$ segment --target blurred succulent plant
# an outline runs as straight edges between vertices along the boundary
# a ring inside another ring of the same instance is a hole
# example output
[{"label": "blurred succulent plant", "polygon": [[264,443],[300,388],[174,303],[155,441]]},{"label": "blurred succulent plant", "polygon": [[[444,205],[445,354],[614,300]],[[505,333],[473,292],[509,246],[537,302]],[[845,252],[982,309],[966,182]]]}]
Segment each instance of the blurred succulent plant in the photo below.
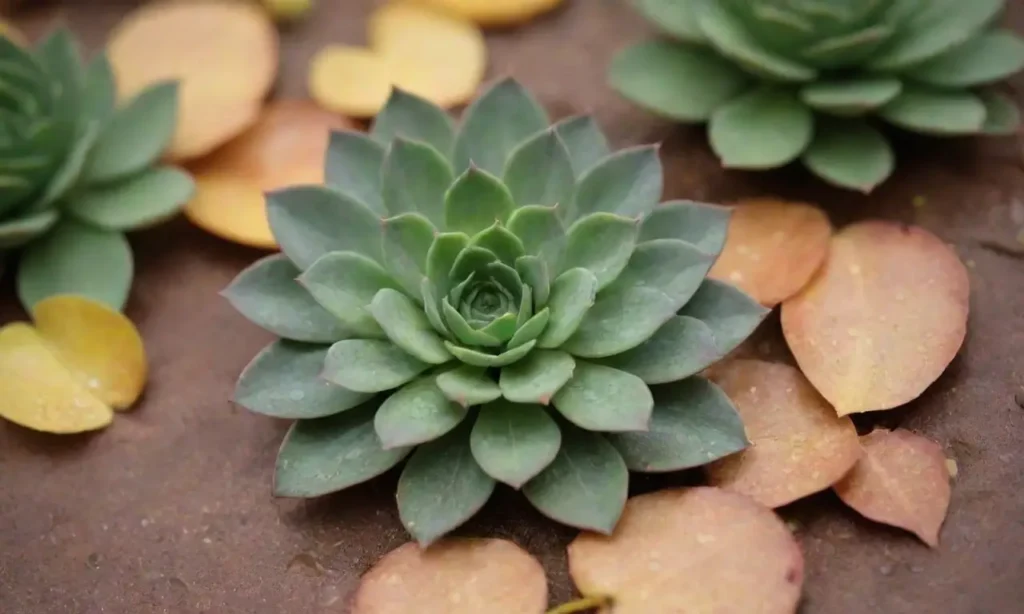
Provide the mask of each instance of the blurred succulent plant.
[{"label": "blurred succulent plant", "polygon": [[732,405],[716,386],[694,375],[733,349],[757,326],[766,311],[739,290],[704,277],[723,246],[728,218],[727,209],[683,201],[661,204],[662,170],[655,146],[610,152],[604,135],[588,117],[569,118],[550,127],[544,109],[515,81],[502,81],[469,106],[458,132],[445,112],[424,100],[395,90],[369,134],[334,132],[327,152],[326,186],[293,187],[268,195],[268,218],[284,254],[267,257],[240,274],[225,295],[246,318],[283,338],[264,349],[241,374],[234,400],[257,413],[297,420],[279,452],[275,482],[277,495],[309,497],[340,490],[377,476],[409,457],[398,484],[398,505],[405,527],[424,544],[464,522],[486,502],[498,480],[520,489],[539,510],[562,523],[607,532],[616,524],[627,494],[628,468],[640,471],[669,471],[703,464],[746,446],[744,431]]},{"label": "blurred succulent plant", "polygon": [[886,139],[870,120],[880,119],[906,130],[941,136],[1014,133],[1020,117],[1015,103],[997,92],[976,89],[999,81],[1024,67],[1024,40],[994,26],[1005,0],[636,0],[639,11],[675,41],[648,41],[624,50],[613,60],[609,76],[612,86],[630,100],[664,116],[686,122],[708,122],[711,145],[727,168],[770,169],[800,159],[808,169],[832,184],[867,192],[886,179],[894,169],[894,156]]},{"label": "blurred succulent plant", "polygon": [[116,109],[114,77],[104,53],[84,68],[77,45],[70,33],[60,28],[33,49],[24,48],[0,35],[0,253],[21,248],[17,285],[18,294],[26,309],[53,294],[80,294],[121,309],[130,288],[133,270],[132,255],[122,232],[154,224],[176,214],[193,190],[191,178],[178,169],[153,166],[172,136],[176,119],[177,87],[172,83],[157,85]]}]

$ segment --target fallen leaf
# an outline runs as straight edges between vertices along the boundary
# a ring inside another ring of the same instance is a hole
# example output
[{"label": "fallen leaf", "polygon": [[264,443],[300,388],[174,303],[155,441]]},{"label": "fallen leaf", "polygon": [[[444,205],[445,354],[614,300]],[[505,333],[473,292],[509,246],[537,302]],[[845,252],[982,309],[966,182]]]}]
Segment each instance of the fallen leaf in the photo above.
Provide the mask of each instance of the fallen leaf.
[{"label": "fallen leaf", "polygon": [[552,10],[561,4],[563,0],[415,0],[419,3],[446,10],[463,18],[471,20],[482,25],[495,27],[516,25],[523,23]]},{"label": "fallen leaf", "polygon": [[851,472],[834,486],[836,492],[843,501],[866,518],[908,530],[932,547],[938,547],[940,529],[946,515],[950,499],[950,476],[943,451],[940,445],[926,438],[902,429],[893,430],[877,429],[860,439],[865,453]]},{"label": "fallen leaf", "polygon": [[439,541],[424,550],[414,543],[408,543],[387,554],[362,577],[353,600],[352,614],[406,614],[412,612],[419,614],[479,614],[484,612],[496,614],[542,614],[547,605],[547,584],[543,569],[537,560],[510,541],[495,539],[447,538]]},{"label": "fallen leaf", "polygon": [[368,29],[369,44],[387,63],[394,85],[406,91],[424,98],[442,107],[447,108],[466,103],[474,97],[486,71],[487,50],[482,33],[474,24],[445,12],[428,7],[409,3],[391,3],[377,9],[371,17]]},{"label": "fallen leaf", "polygon": [[264,193],[292,185],[323,184],[323,158],[331,130],[353,127],[349,122],[320,108],[312,102],[297,100],[278,100],[268,104],[255,124],[243,134],[193,165],[197,188],[193,199],[185,208],[186,215],[193,223],[218,236],[254,247],[272,248],[276,245],[266,218]]},{"label": "fallen leaf", "polygon": [[391,92],[393,78],[387,62],[381,55],[370,49],[340,45],[330,45],[317,52],[310,64],[308,86],[311,97],[325,109],[351,117],[360,118],[370,118],[377,114],[385,104]]},{"label": "fallen leaf", "polygon": [[828,488],[850,470],[861,456],[861,448],[854,425],[848,417],[839,417],[797,369],[786,365],[753,360],[733,360],[718,366],[710,372],[713,380],[721,387],[737,408],[751,443],[747,449],[709,465],[707,471],[712,485],[747,495],[764,505],[775,508]]},{"label": "fallen leaf", "polygon": [[714,278],[737,286],[765,306],[773,307],[801,290],[810,280],[827,256],[832,228],[827,216],[821,209],[808,204],[770,199],[752,199],[737,203],[732,212],[725,246],[709,275]]},{"label": "fallen leaf", "polygon": [[703,487],[662,491],[631,498],[612,536],[584,532],[568,546],[569,572],[581,594],[594,597],[611,596],[614,614],[651,614],[657,612],[756,612],[760,614],[788,614],[795,612],[803,581],[803,556],[789,529],[775,514],[745,496],[714,488]]},{"label": "fallen leaf", "polygon": [[967,271],[954,252],[944,243],[926,230],[884,221],[868,221],[849,226],[833,237],[827,262],[804,290],[783,303],[781,318],[784,335],[803,373],[841,415],[894,408],[917,398],[944,371],[964,342],[968,312],[969,284]]},{"label": "fallen leaf", "polygon": [[182,161],[202,156],[238,134],[256,119],[261,102],[270,90],[277,73],[278,39],[273,23],[259,7],[253,4],[223,0],[200,0],[191,2],[169,2],[149,3],[130,13],[115,29],[108,45],[108,54],[115,73],[120,97],[127,98],[160,81],[178,80],[180,84],[178,126],[167,155],[171,160]]}]

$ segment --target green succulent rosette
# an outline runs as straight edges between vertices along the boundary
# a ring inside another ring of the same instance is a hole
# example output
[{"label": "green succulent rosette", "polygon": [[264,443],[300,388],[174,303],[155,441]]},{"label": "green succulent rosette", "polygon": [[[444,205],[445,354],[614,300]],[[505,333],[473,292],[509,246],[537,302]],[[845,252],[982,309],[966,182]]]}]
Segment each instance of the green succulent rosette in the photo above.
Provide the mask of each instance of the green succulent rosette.
[{"label": "green succulent rosette", "polygon": [[938,136],[1014,134],[1020,114],[1014,101],[988,87],[1024,68],[1024,41],[1014,33],[995,27],[1006,0],[636,0],[637,9],[669,38],[644,42],[621,51],[608,71],[610,84],[628,99],[656,113],[682,122],[707,123],[711,145],[725,167],[752,170],[777,168],[799,159],[810,171],[836,186],[869,192],[894,171],[894,155],[878,124],[887,123],[908,131]]},{"label": "green succulent rosette", "polygon": [[268,218],[283,253],[264,258],[240,274],[225,294],[246,318],[282,338],[265,348],[241,374],[234,401],[256,413],[297,420],[280,448],[274,490],[280,496],[311,497],[337,491],[378,476],[406,459],[396,494],[402,522],[421,543],[428,543],[464,522],[484,505],[499,481],[518,489],[544,514],[571,526],[607,532],[615,526],[627,496],[628,470],[662,473],[702,465],[748,445],[736,411],[717,386],[695,375],[736,347],[760,322],[767,311],[734,287],[705,278],[725,241],[728,209],[682,201],[661,204],[662,169],[655,146],[612,151],[592,119],[575,116],[550,126],[545,110],[517,83],[508,79],[494,86],[468,108],[458,131],[443,111],[419,98],[396,90],[369,133],[335,132],[329,140],[325,186],[293,187],[268,195]]},{"label": "green succulent rosette", "polygon": [[26,310],[50,294],[81,294],[121,310],[126,300],[133,276],[132,252],[123,232],[155,224],[175,215],[194,190],[190,176],[174,167],[154,166],[173,135],[176,121],[177,85],[172,82],[153,86],[118,108],[114,76],[106,54],[100,54],[85,66],[73,35],[60,28],[29,50],[0,35],[0,257],[19,249],[17,292]]}]

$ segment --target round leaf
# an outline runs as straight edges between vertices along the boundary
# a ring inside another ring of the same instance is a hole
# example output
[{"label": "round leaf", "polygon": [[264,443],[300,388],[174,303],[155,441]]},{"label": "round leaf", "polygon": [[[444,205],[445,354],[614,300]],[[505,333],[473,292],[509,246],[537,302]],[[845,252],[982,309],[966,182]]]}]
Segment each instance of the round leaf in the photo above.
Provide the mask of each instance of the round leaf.
[{"label": "round leaf", "polygon": [[800,100],[815,110],[840,116],[859,115],[880,107],[894,99],[902,91],[902,84],[898,78],[878,77],[862,77],[835,81],[820,81],[807,85],[800,90]]},{"label": "round leaf", "polygon": [[818,123],[814,139],[802,158],[804,164],[814,173],[833,185],[868,193],[890,176],[894,169],[895,164],[893,151],[883,134],[867,123],[853,120]]},{"label": "round leaf", "polygon": [[964,44],[912,70],[909,74],[910,78],[923,83],[940,87],[953,88],[967,88],[997,82],[1018,72],[1024,67],[1024,41],[1011,31],[994,31],[980,34]]},{"label": "round leaf", "polygon": [[482,408],[471,433],[470,442],[473,456],[481,468],[492,477],[515,488],[519,488],[550,464],[555,457],[561,445],[561,433],[556,423],[540,405],[517,404],[499,400],[487,404]]},{"label": "round leaf", "polygon": [[72,199],[68,206],[69,213],[82,221],[111,230],[133,230],[158,224],[174,216],[193,195],[195,186],[190,176],[181,170],[171,167],[157,167],[120,182],[92,189]]},{"label": "round leaf", "polygon": [[436,384],[448,399],[464,407],[468,407],[485,404],[500,398],[502,392],[498,385],[488,374],[484,368],[467,365],[463,365],[455,369],[439,374],[436,379]]},{"label": "round leaf", "polygon": [[501,394],[510,401],[517,403],[538,403],[546,406],[555,394],[571,379],[575,368],[575,362],[569,354],[556,350],[539,350],[533,352],[526,358],[502,369],[499,381]]},{"label": "round leaf", "polygon": [[357,339],[336,342],[328,352],[322,376],[329,381],[356,392],[379,392],[389,390],[405,384],[430,367],[428,363],[421,362],[388,341]]},{"label": "round leaf", "polygon": [[712,115],[709,127],[710,143],[725,167],[758,170],[783,166],[797,158],[811,142],[813,131],[813,114],[791,93],[781,89],[762,88],[740,96],[719,109]]},{"label": "round leaf", "polygon": [[573,376],[553,397],[553,403],[560,413],[576,425],[591,431],[614,432],[647,430],[653,407],[653,400],[651,392],[643,381],[634,375],[605,366],[576,360]]},{"label": "round leaf", "polygon": [[901,95],[880,110],[880,116],[892,124],[911,131],[937,135],[957,135],[978,133],[984,124],[986,115],[985,105],[979,97],[972,93],[963,91],[946,91],[906,86]]},{"label": "round leaf", "polygon": [[425,378],[406,385],[388,397],[377,412],[374,421],[376,431],[385,449],[415,445],[436,439],[455,428],[467,414],[465,408],[449,400],[438,387],[433,378]]}]

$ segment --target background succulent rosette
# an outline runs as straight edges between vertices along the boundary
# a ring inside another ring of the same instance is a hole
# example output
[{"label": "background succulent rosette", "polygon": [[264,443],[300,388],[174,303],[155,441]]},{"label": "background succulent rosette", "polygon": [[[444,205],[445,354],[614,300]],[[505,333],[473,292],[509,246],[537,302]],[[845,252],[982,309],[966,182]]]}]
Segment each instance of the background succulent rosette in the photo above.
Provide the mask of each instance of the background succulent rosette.
[{"label": "background succulent rosette", "polygon": [[283,253],[262,259],[240,274],[225,293],[243,316],[283,338],[264,349],[242,373],[234,400],[255,412],[296,421],[279,452],[274,485],[277,495],[309,497],[337,491],[384,473],[404,460],[397,496],[402,522],[421,543],[428,543],[464,522],[485,504],[498,481],[519,489],[543,513],[568,525],[608,532],[615,526],[627,496],[628,470],[658,472],[698,466],[745,448],[748,440],[732,404],[715,385],[695,375],[736,347],[760,322],[766,311],[738,289],[705,277],[724,243],[729,210],[685,201],[661,203],[662,169],[655,146],[612,151],[592,119],[576,116],[550,126],[546,113],[522,87],[509,79],[494,86],[468,108],[458,131],[444,112],[423,100],[396,90],[368,135],[343,131],[332,134],[326,160],[326,186],[297,186],[268,195],[268,218]]}]

